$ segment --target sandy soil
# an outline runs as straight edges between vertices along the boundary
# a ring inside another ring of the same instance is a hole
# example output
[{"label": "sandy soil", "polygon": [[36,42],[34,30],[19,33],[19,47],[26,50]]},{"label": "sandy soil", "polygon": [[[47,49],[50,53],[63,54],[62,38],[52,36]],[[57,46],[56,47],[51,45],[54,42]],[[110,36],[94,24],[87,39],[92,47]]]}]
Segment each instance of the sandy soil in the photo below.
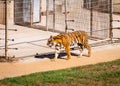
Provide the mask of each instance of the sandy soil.
[{"label": "sandy soil", "polygon": [[[37,72],[41,72],[51,70],[55,70],[67,68],[81,66],[85,65],[94,64],[102,62],[112,61],[113,60],[120,59],[120,45],[109,45],[100,47],[94,48],[92,48],[93,52],[92,50],[92,56],[90,57],[83,56],[81,57],[73,56],[70,60],[60,59],[55,60],[57,61],[52,61],[49,59],[45,59],[39,60],[41,59],[33,60],[34,59],[33,57],[31,62],[30,59],[30,58],[25,61],[25,60],[17,62],[7,63],[0,63],[0,79],[6,78],[8,77],[12,77],[24,75]],[[63,58],[67,58],[65,57],[67,56],[63,57]],[[111,46],[113,47],[110,47]]]}]

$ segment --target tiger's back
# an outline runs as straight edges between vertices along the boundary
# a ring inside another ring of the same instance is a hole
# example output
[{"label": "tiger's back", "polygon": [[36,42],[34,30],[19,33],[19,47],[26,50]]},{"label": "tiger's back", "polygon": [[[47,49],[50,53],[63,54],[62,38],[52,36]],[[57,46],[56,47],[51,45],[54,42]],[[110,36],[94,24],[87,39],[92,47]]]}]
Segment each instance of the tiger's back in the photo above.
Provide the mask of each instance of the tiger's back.
[{"label": "tiger's back", "polygon": [[66,33],[66,34],[71,44],[72,43],[80,43],[84,44],[84,43],[88,42],[88,36],[86,32],[82,31],[74,31],[76,32]]}]

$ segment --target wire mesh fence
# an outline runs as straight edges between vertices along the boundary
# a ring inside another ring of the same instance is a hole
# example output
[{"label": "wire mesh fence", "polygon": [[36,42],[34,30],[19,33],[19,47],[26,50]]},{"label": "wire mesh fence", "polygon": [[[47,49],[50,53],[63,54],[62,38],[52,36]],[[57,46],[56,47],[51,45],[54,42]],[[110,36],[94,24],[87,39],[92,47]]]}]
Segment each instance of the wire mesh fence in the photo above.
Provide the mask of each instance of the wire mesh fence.
[{"label": "wire mesh fence", "polygon": [[5,33],[5,30],[4,32],[5,25],[2,24],[5,24],[5,2],[4,1],[0,1],[0,55],[3,56],[4,56],[5,52],[4,54],[4,47],[1,46],[4,46],[5,42],[4,39],[5,41],[5,35],[4,37]]},{"label": "wire mesh fence", "polygon": [[91,11],[91,18],[92,16],[90,23],[91,21],[91,36],[95,37],[104,38],[108,38],[109,36],[110,24],[111,22],[110,21],[110,17],[111,13],[110,15],[111,10],[110,7],[111,3],[110,5],[110,0],[96,0],[98,1],[94,0],[95,1],[91,2],[91,9],[90,7]]},{"label": "wire mesh fence", "polygon": [[109,37],[110,14],[110,0],[50,0],[48,5],[49,9],[49,13],[50,11],[48,18],[49,23],[48,26],[50,28],[52,28],[56,30],[62,31],[64,32],[66,27],[66,23],[65,23],[67,20],[67,26],[68,30],[71,29],[78,30],[82,30],[88,32],[89,35],[93,37],[95,37],[104,38]]},{"label": "wire mesh fence", "polygon": [[[32,0],[15,0],[15,9],[14,7],[15,13],[15,23],[18,24],[29,24],[32,26],[46,26],[47,30],[49,29],[53,31],[56,31],[65,32],[67,28],[67,30],[83,30],[87,32],[92,37],[105,38],[109,37],[110,21],[110,4],[111,6],[110,1],[112,0],[44,0],[46,1],[40,0],[36,0],[38,1]],[[40,28],[42,27],[37,27]]]}]

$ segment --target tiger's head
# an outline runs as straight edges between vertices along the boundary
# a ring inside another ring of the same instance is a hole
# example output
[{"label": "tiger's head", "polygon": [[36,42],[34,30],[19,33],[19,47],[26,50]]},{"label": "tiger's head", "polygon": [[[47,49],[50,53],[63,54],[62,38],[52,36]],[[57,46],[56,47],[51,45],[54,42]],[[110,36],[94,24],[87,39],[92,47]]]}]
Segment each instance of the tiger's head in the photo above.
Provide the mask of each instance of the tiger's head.
[{"label": "tiger's head", "polygon": [[53,36],[50,36],[50,37],[47,42],[47,44],[50,48],[51,47],[54,45],[54,41]]}]

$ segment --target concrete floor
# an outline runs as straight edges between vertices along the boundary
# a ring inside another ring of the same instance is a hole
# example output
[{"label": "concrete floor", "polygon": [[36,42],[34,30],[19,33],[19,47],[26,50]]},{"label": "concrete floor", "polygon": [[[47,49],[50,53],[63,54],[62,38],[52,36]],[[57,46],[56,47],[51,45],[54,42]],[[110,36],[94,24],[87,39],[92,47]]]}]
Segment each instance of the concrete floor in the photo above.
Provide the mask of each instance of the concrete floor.
[{"label": "concrete floor", "polygon": [[[21,57],[27,57],[35,55],[37,53],[45,53],[49,51],[50,51],[54,50],[46,46],[47,40],[50,36],[50,35],[54,35],[58,33],[47,32],[49,31],[43,31],[39,30],[26,27],[14,25],[12,28],[13,29],[17,29],[17,31],[9,31],[8,34],[8,38],[10,39],[14,39],[14,41],[8,41],[8,47],[11,48],[17,48],[17,50],[13,49],[9,49],[8,51],[8,55],[10,56]],[[1,48],[4,48],[4,40],[0,40],[0,55],[4,55],[4,49]],[[0,37],[4,38],[4,30],[0,30]],[[4,29],[4,26],[2,25],[0,25],[1,29],[3,27]]]},{"label": "concrete floor", "polygon": [[[21,26],[15,25],[14,25],[9,28],[13,29],[17,29],[17,31],[11,31],[9,30],[8,34],[8,38],[10,39],[14,39],[14,41],[8,41],[8,48],[11,48],[9,49],[8,50],[8,56],[13,57],[11,56],[20,57],[34,57],[36,54],[37,53],[39,54],[52,52],[55,50],[52,48],[50,48],[46,45],[47,41],[47,40],[50,36],[51,35],[55,35],[59,33],[54,33],[52,32],[39,30],[31,28]],[[4,55],[4,40],[0,40],[0,54],[1,56]],[[0,38],[4,38],[4,30],[0,30]],[[91,44],[97,42],[96,40],[89,40],[90,45]],[[0,25],[0,28],[4,28],[4,26],[2,25]],[[119,34],[119,33],[117,30],[116,32]],[[12,48],[17,48],[17,50],[15,49]],[[114,34],[117,36],[119,35]]]}]

